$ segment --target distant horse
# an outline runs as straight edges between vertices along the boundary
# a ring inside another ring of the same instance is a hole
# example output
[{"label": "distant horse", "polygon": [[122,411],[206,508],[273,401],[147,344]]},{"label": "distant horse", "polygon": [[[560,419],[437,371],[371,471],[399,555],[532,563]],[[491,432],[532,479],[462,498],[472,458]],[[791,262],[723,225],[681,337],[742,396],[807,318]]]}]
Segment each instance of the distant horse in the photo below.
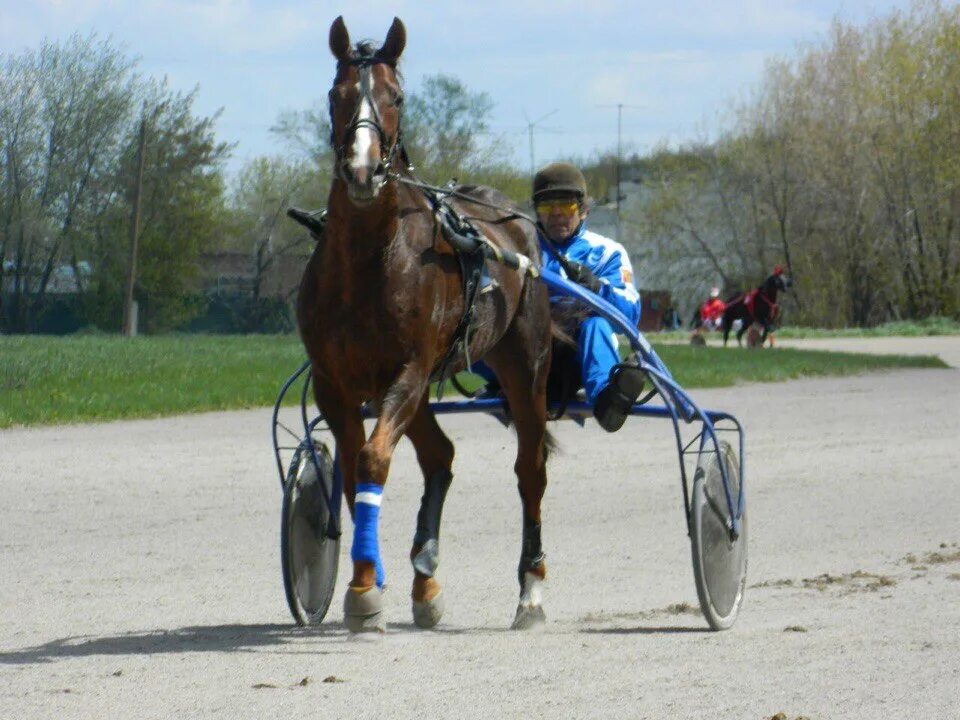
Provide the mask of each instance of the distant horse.
[{"label": "distant horse", "polygon": [[[411,551],[413,618],[419,627],[433,627],[443,614],[443,599],[437,578],[439,525],[446,492],[451,482],[454,447],[438,425],[427,401],[430,380],[465,367],[464,353],[451,350],[466,319],[472,329],[466,342],[470,358],[483,359],[496,375],[508,401],[519,444],[515,465],[523,512],[523,536],[519,566],[520,600],[513,627],[525,629],[544,618],[540,599],[546,568],[540,540],[541,502],[546,484],[546,384],[551,355],[551,318],[546,286],[498,263],[488,263],[488,281],[468,316],[460,262],[445,238],[428,198],[411,184],[401,140],[403,93],[396,65],[407,41],[404,25],[396,17],[380,49],[365,41],[353,46],[341,16],[330,27],[329,46],[338,63],[329,101],[335,162],[325,234],[305,268],[296,309],[300,333],[310,360],[316,402],[335,438],[347,503],[354,520],[353,573],[344,601],[345,624],[352,632],[383,630],[383,573],[378,538],[379,509],[393,452],[402,435],[412,440],[425,483]],[[468,214],[495,246],[540,260],[535,228],[483,206],[460,200],[450,202],[460,215]],[[507,197],[487,188],[460,188],[485,203],[513,208]],[[376,411],[376,424],[367,439],[360,409],[366,402]]]},{"label": "distant horse", "polygon": [[726,346],[731,328],[736,320],[741,320],[742,324],[736,335],[737,344],[742,346],[742,337],[754,323],[759,324],[762,328],[758,345],[762,346],[766,339],[778,314],[777,299],[778,292],[788,290],[792,283],[790,277],[786,275],[778,265],[761,286],[747,293],[734,296],[728,300],[722,316],[721,328],[723,333],[723,341]]}]

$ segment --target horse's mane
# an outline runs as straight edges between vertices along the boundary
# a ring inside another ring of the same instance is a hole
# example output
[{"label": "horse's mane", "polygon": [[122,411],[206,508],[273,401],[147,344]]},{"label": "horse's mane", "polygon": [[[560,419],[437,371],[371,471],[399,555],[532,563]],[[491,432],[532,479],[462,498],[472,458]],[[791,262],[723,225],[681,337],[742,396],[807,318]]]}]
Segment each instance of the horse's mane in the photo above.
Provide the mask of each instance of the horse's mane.
[{"label": "horse's mane", "polygon": [[358,57],[363,58],[369,58],[373,56],[380,47],[372,39],[363,39],[355,44],[355,51]]},{"label": "horse's mane", "polygon": [[[369,39],[364,39],[357,42],[354,47],[354,51],[357,58],[362,59],[367,59],[374,58],[380,50],[380,46],[376,41]],[[385,63],[392,67],[397,77],[398,81],[402,82],[403,77],[398,68],[396,63]]]}]

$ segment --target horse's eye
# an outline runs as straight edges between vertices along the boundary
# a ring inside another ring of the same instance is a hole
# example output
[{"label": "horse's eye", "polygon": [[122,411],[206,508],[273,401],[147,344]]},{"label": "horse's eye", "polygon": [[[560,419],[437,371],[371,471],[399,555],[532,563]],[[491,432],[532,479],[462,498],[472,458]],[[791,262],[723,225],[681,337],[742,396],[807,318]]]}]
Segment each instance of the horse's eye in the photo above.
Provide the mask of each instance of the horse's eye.
[{"label": "horse's eye", "polygon": [[402,107],[404,100],[404,99],[403,95],[398,95],[394,97],[393,103],[395,107]]}]

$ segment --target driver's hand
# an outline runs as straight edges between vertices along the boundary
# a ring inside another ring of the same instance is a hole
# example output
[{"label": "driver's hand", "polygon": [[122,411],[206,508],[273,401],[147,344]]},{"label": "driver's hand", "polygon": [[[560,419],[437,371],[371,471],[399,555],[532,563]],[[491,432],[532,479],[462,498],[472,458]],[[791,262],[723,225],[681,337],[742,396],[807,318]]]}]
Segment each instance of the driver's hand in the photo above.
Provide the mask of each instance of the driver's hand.
[{"label": "driver's hand", "polygon": [[595,293],[599,292],[602,283],[589,267],[577,262],[569,261],[566,265],[565,270],[570,280]]}]

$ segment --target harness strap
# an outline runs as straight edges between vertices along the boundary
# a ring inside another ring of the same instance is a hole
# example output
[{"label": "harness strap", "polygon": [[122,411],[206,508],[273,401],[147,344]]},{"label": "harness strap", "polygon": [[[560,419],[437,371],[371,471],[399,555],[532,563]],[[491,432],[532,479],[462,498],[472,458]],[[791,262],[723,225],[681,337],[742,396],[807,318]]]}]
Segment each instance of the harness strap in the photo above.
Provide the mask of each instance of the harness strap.
[{"label": "harness strap", "polygon": [[[455,330],[449,348],[432,374],[438,383],[437,397],[441,397],[454,360],[462,352],[465,358],[467,370],[471,371],[472,363],[469,353],[470,334],[475,318],[475,306],[486,261],[484,247],[497,248],[484,238],[470,222],[456,213],[452,207],[436,194],[424,189],[423,192],[433,207],[434,214],[446,239],[451,242],[460,265],[463,281],[464,303],[464,312]],[[467,249],[464,242],[452,242],[456,239],[464,239],[472,241],[473,249]]]}]

